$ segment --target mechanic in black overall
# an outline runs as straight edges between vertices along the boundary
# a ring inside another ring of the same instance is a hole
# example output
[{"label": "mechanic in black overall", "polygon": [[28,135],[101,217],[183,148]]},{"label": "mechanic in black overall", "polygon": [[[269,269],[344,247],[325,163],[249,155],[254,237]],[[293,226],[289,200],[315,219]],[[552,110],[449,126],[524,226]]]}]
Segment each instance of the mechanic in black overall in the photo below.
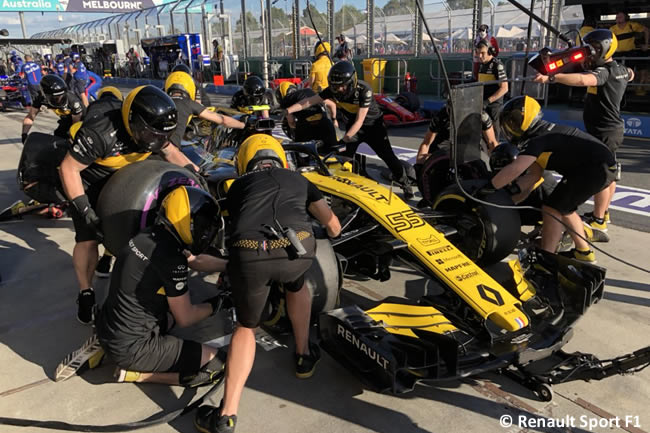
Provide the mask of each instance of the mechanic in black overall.
[{"label": "mechanic in black overall", "polygon": [[196,86],[191,76],[185,72],[179,71],[170,73],[165,82],[165,92],[171,97],[175,104],[178,112],[178,120],[176,129],[169,140],[176,146],[180,147],[188,125],[193,115],[202,119],[210,121],[216,124],[223,124],[226,128],[243,129],[245,124],[231,117],[222,115],[214,112],[208,109],[203,105],[195,101],[196,90]]},{"label": "mechanic in black overall", "polygon": [[[296,345],[295,356],[295,375],[301,379],[311,377],[320,355],[318,345],[309,342],[309,329],[311,310],[311,295],[304,281],[304,275],[312,264],[316,247],[310,214],[324,225],[330,238],[338,236],[341,230],[340,223],[317,188],[299,173],[287,170],[287,159],[281,144],[272,136],[258,133],[245,140],[238,151],[236,162],[239,177],[228,190],[226,206],[231,219],[231,230],[228,243],[229,257],[227,271],[232,286],[237,322],[228,353],[224,397],[219,408],[203,405],[197,412],[195,424],[199,431],[211,433],[234,432],[240,398],[254,361],[256,344],[254,330],[260,323],[269,292],[269,282],[283,283],[286,294],[288,315],[291,321]],[[304,248],[301,255],[295,247]]]},{"label": "mechanic in black overall", "polygon": [[[322,104],[316,104],[311,106],[307,109],[286,116],[286,121],[291,131],[285,131],[291,138],[298,142],[302,142],[312,140],[322,140],[323,144],[323,148],[318,149],[320,154],[327,154],[336,147],[337,141],[335,125],[328,116],[325,105],[329,106],[331,111],[336,111],[333,101],[327,100]],[[295,84],[287,82],[282,82],[276,90],[276,98],[280,105],[280,108],[285,109],[302,100],[315,96],[317,94],[310,88],[298,89]]]},{"label": "mechanic in black overall", "polygon": [[491,118],[497,132],[497,139],[499,130],[499,113],[503,105],[503,99],[509,89],[504,65],[496,55],[496,49],[486,40],[482,40],[476,44],[475,52],[480,62],[478,72],[478,82],[484,82],[499,81],[500,83],[485,84],[483,91],[483,108]]},{"label": "mechanic in black overall", "polygon": [[[274,96],[272,91],[264,86],[264,82],[259,76],[250,76],[245,81],[241,89],[234,94],[231,100],[231,108],[235,109],[247,114],[252,114],[245,108],[249,106],[254,106],[267,105],[272,108],[275,105]],[[260,115],[264,118],[269,118],[269,110],[262,110]]]},{"label": "mechanic in black overall", "polygon": [[[331,67],[328,78],[329,87],[312,97],[304,99],[289,107],[286,111],[287,115],[295,113],[326,100],[333,100],[346,122],[346,132],[342,140],[346,145],[346,154],[351,156],[355,154],[360,142],[366,142],[386,164],[392,173],[392,179],[402,188],[407,199],[413,196],[405,168],[393,151],[383,118],[383,113],[374,98],[371,87],[365,82],[358,80],[356,70],[353,64],[347,61],[340,61]],[[336,119],[336,112],[332,115]]]},{"label": "mechanic in black overall", "polygon": [[82,120],[86,109],[79,95],[69,89],[63,79],[57,75],[53,74],[48,74],[42,78],[40,84],[42,92],[39,96],[34,99],[30,108],[23,121],[22,132],[22,141],[24,144],[35,119],[40,112],[42,106],[52,109],[57,116],[59,116],[58,125],[54,132],[55,137],[68,138],[68,133],[71,126],[75,123]]},{"label": "mechanic in black overall", "polygon": [[[188,281],[189,271],[186,250],[196,257],[204,252],[215,238],[220,224],[218,205],[208,193],[198,188],[181,186],[168,194],[163,200],[154,226],[137,234],[118,253],[108,296],[98,313],[96,324],[98,338],[107,355],[117,363],[115,377],[118,382],[149,382],[194,387],[212,383],[216,375],[222,371],[225,354],[218,356],[218,349],[168,334],[171,326],[188,327],[210,316],[216,307],[216,297],[198,305],[191,302]],[[213,266],[212,270],[225,270],[225,261],[221,260],[221,269]]]},{"label": "mechanic in black overall", "polygon": [[571,229],[570,233],[576,247],[568,253],[574,258],[586,262],[595,262],[595,255],[585,240],[577,236],[574,232],[584,237],[585,233],[581,218],[576,212],[577,208],[592,196],[607,187],[616,176],[616,161],[612,152],[601,142],[592,136],[572,127],[554,124],[542,120],[542,111],[538,102],[526,95],[509,100],[501,111],[502,129],[508,141],[519,146],[520,153],[513,162],[500,170],[482,192],[487,192],[506,187],[513,193],[518,189],[522,191],[530,190],[532,185],[537,182],[545,169],[555,171],[564,177],[543,204],[543,220],[541,248],[554,254],[564,231],[564,227],[560,220]]},{"label": "mechanic in black overall", "polygon": [[[621,102],[625,93],[628,83],[634,79],[634,73],[631,69],[617,63],[612,57],[616,51],[618,44],[616,37],[609,29],[597,29],[586,34],[583,39],[584,43],[590,45],[596,53],[587,59],[585,66],[589,71],[582,73],[561,73],[551,76],[537,74],[535,81],[541,83],[556,83],[579,87],[587,87],[587,91],[583,116],[583,121],[587,132],[605,144],[615,156],[617,150],[623,142],[624,136],[624,123],[620,111]],[[585,224],[599,233],[590,240],[608,242],[607,224],[610,220],[608,209],[616,188],[616,181],[612,181],[608,188],[595,195],[594,200],[594,211],[584,215]]]},{"label": "mechanic in black overall", "polygon": [[181,166],[189,164],[189,160],[174,146],[168,146],[169,138],[176,127],[177,110],[170,97],[154,86],[141,86],[131,91],[123,103],[116,97],[102,97],[90,108],[99,114],[88,118],[77,131],[72,145],[60,166],[60,174],[64,190],[72,205],[70,208],[75,229],[75,245],[72,258],[80,288],[77,319],[81,322],[88,325],[94,320],[95,296],[92,286],[92,279],[98,260],[98,241],[101,237],[99,232],[100,222],[94,210],[98,198],[102,188],[111,175],[128,164],[146,159],[153,153],[161,153],[166,160]]}]

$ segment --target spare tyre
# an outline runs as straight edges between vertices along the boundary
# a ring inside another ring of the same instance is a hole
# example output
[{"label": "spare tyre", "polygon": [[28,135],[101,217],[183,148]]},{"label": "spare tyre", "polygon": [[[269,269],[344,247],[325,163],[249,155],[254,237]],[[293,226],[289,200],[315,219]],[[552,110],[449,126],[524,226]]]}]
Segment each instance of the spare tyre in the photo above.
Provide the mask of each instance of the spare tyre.
[{"label": "spare tyre", "polygon": [[412,92],[408,92],[404,91],[399,94],[399,95],[395,97],[395,101],[401,106],[406,109],[412,112],[416,112],[420,107],[420,101],[418,95]]},{"label": "spare tyre", "polygon": [[102,189],[97,204],[97,212],[101,221],[104,238],[104,245],[112,254],[117,254],[128,242],[133,236],[146,227],[152,225],[155,219],[159,205],[166,195],[177,186],[186,185],[200,188],[200,184],[194,173],[182,167],[164,161],[154,160],[147,160],[131,164],[121,169],[110,178]]}]

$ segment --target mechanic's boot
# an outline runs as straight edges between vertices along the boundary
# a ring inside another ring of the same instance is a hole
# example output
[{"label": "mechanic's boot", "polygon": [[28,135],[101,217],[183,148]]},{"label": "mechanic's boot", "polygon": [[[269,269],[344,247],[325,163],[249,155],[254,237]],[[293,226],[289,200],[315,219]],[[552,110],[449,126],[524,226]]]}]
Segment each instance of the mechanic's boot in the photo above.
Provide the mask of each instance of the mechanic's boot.
[{"label": "mechanic's boot", "polygon": [[587,263],[594,264],[598,263],[596,261],[595,254],[593,250],[582,251],[574,248],[569,251],[558,253],[560,255],[581,261]]},{"label": "mechanic's boot", "polygon": [[296,377],[300,379],[305,379],[310,378],[313,374],[315,370],[316,365],[320,359],[320,349],[318,345],[310,342],[309,345],[310,355],[304,355],[294,354],[296,365]]},{"label": "mechanic's boot", "polygon": [[585,227],[585,231],[589,240],[593,242],[609,242],[610,239],[607,233],[608,229],[606,220],[608,215],[606,215],[602,218],[598,218],[594,216],[593,212],[588,212],[583,217],[583,223]]},{"label": "mechanic's boot", "polygon": [[[565,231],[558,245],[557,251],[559,252],[563,252],[568,251],[572,248],[573,244],[573,240],[569,232]],[[585,228],[585,232],[587,233],[587,237],[589,238],[588,228]]]},{"label": "mechanic's boot", "polygon": [[237,417],[236,415],[219,415],[221,409],[210,405],[204,405],[198,408],[194,421],[195,428],[200,432],[205,433],[234,433],[236,425]]},{"label": "mechanic's boot", "polygon": [[604,214],[604,219],[607,224],[611,223],[610,214],[609,210],[606,210]]},{"label": "mechanic's boot", "polygon": [[96,306],[95,301],[95,294],[92,287],[79,292],[77,300],[78,308],[77,318],[80,323],[85,324],[91,324],[94,322]]},{"label": "mechanic's boot", "polygon": [[586,237],[589,241],[594,242],[609,242],[610,238],[607,233],[599,230],[594,229],[588,225],[584,225],[584,229]]},{"label": "mechanic's boot", "polygon": [[111,267],[113,256],[109,254],[105,253],[99,260],[96,267],[95,271],[95,275],[99,278],[109,278],[111,271]]}]

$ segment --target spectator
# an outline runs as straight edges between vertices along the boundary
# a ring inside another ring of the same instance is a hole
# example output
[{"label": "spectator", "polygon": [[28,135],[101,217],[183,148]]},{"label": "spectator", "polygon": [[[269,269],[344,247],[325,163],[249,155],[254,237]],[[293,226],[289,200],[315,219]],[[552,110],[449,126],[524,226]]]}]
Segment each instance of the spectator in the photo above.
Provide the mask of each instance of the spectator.
[{"label": "spectator", "polygon": [[618,46],[616,52],[619,55],[624,55],[637,49],[635,42],[635,33],[644,33],[644,38],[645,42],[642,48],[643,51],[647,51],[650,38],[650,30],[646,27],[636,22],[629,21],[629,16],[626,12],[620,11],[616,14],[616,24],[609,28],[618,40]]},{"label": "spectator", "polygon": [[345,60],[352,61],[352,53],[350,50],[345,37],[342,33],[336,38],[339,42],[339,45],[336,50],[334,56],[338,61]]}]

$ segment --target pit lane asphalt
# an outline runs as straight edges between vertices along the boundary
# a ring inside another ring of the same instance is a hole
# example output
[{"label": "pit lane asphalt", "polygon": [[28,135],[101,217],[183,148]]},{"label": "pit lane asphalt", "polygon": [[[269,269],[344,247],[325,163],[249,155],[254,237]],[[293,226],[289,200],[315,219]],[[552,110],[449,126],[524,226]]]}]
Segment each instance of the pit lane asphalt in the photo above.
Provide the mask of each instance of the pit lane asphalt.
[{"label": "pit lane asphalt", "polygon": [[[482,432],[565,431],[560,429],[501,427],[499,421],[501,416],[554,419],[570,416],[599,420],[598,415],[612,417],[639,416],[639,428],[595,428],[599,432],[650,432],[650,369],[636,375],[614,377],[601,382],[576,382],[554,386],[555,397],[552,402],[540,402],[528,390],[504,377],[493,374],[436,387],[417,387],[414,392],[401,396],[378,394],[364,389],[356,378],[325,353],[312,380],[298,381],[292,373],[290,338],[280,337],[278,349],[267,351],[260,349],[241,404],[238,432],[281,432],[296,433],[319,432]],[[108,424],[143,419],[163,409],[173,409],[190,400],[195,394],[177,387],[154,385],[115,384],[110,377],[114,366],[109,362],[81,376],[59,383],[52,382],[55,367],[66,354],[79,347],[91,333],[90,328],[79,324],[75,319],[77,290],[70,257],[74,245],[71,219],[53,220],[29,217],[23,220],[0,224],[0,407],[0,416],[64,421],[87,424]],[[604,358],[628,353],[648,344],[650,332],[650,286],[647,275],[599,255],[599,264],[608,269],[607,292],[603,301],[592,307],[575,329],[575,336],[566,349],[594,353]],[[346,304],[393,295],[416,299],[428,291],[426,279],[397,263],[392,268],[393,279],[385,283],[354,278],[346,279],[342,299]],[[0,160],[0,205],[9,204],[22,196],[15,184],[15,172],[21,151],[20,130],[23,113],[2,113],[0,117],[0,147],[3,156]],[[623,228],[616,221],[610,230],[615,240],[607,246],[609,251],[636,263],[647,265],[650,234]],[[214,276],[193,275],[191,283],[193,299],[200,300],[212,295]],[[195,432],[189,415],[170,424],[141,430],[148,432]],[[54,130],[55,118],[50,113],[38,116],[34,130],[46,131]],[[215,324],[208,319],[194,339],[213,339]],[[44,432],[48,430],[0,426],[2,432]],[[107,280],[95,282],[99,301],[106,296]],[[586,432],[586,428],[577,426],[572,432]],[[217,405],[221,397],[219,392],[212,402]],[[403,134],[406,130],[392,130],[392,134]]]}]

